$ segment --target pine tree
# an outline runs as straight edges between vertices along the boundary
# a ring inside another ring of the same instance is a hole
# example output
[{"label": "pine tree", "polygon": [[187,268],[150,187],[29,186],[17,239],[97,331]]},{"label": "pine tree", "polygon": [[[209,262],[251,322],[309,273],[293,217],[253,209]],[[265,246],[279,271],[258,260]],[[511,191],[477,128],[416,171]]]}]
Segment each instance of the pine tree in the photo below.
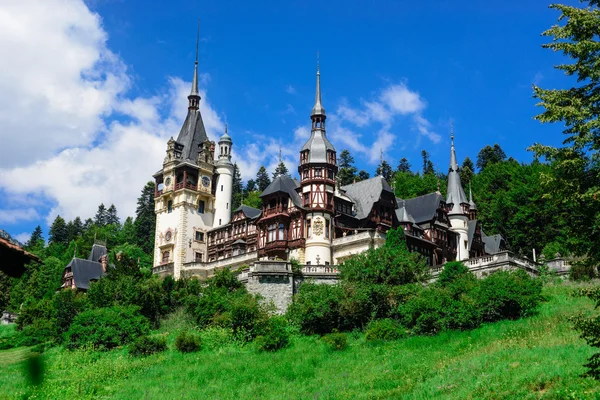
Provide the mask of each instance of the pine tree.
[{"label": "pine tree", "polygon": [[260,192],[262,192],[268,187],[271,182],[268,175],[266,168],[262,165],[256,175],[256,183]]},{"label": "pine tree", "polygon": [[44,242],[43,233],[40,225],[38,225],[34,230],[31,235],[31,236],[26,245],[26,248],[30,249],[41,244],[43,246]]},{"label": "pine tree", "polygon": [[498,144],[494,144],[493,147],[488,145],[481,149],[477,157],[477,168],[480,170],[484,169],[488,165],[498,163],[506,160],[506,155]]},{"label": "pine tree", "polygon": [[68,244],[68,236],[67,225],[64,219],[59,215],[55,219],[50,228],[49,233],[49,242],[58,244],[59,243]]},{"label": "pine tree", "polygon": [[356,178],[356,180],[357,182],[369,179],[370,178],[370,174],[367,172],[363,170],[360,170],[357,175]]},{"label": "pine tree", "polygon": [[421,155],[422,153],[423,165],[423,174],[433,174],[435,173],[433,164],[430,159],[429,153],[426,150],[422,150]]},{"label": "pine tree", "polygon": [[83,226],[83,230],[86,231],[90,229],[93,225],[94,223],[92,219],[91,218],[87,218]]},{"label": "pine tree", "polygon": [[122,244],[133,244],[137,243],[136,234],[136,229],[134,223],[133,218],[128,216],[125,221],[119,233],[119,242]]},{"label": "pine tree", "polygon": [[407,159],[406,158],[402,158],[399,162],[397,169],[397,172],[411,172],[410,170],[411,166]]},{"label": "pine tree", "polygon": [[466,188],[467,186],[472,180],[474,173],[474,165],[472,161],[471,161],[469,157],[465,157],[461,166],[460,172],[459,172],[461,179],[462,186]]},{"label": "pine tree", "polygon": [[114,204],[110,204],[112,205],[108,208],[106,215],[106,222],[107,226],[109,224],[120,225],[120,221],[118,217],[116,208]]},{"label": "pine tree", "polygon": [[249,179],[246,184],[245,191],[245,198],[249,192],[252,192],[257,190],[257,188],[255,180],[251,179]]},{"label": "pine tree", "polygon": [[232,205],[231,209],[232,215],[234,210],[235,210],[241,205],[243,193],[243,186],[241,174],[239,168],[235,162],[234,164],[233,176],[232,191]]},{"label": "pine tree", "polygon": [[97,212],[95,216],[94,223],[98,226],[105,226],[107,223],[107,211],[103,203],[101,203],[98,208]]},{"label": "pine tree", "polygon": [[137,200],[136,217],[134,224],[135,228],[137,244],[148,254],[152,254],[154,247],[155,229],[156,219],[154,207],[154,198],[155,182],[148,182],[143,188],[140,196]]},{"label": "pine tree", "polygon": [[290,177],[291,179],[291,176],[288,169],[283,161],[280,161],[278,165],[275,170],[275,171],[272,175],[273,177],[273,181],[277,176],[281,175],[284,175]]},{"label": "pine tree", "polygon": [[348,150],[344,149],[339,155],[338,164],[339,169],[338,172],[338,181],[341,186],[352,184],[355,178],[358,169],[354,165],[354,159]]},{"label": "pine tree", "polygon": [[393,176],[393,171],[392,167],[388,164],[386,160],[382,160],[376,170],[376,175],[383,176],[383,177],[389,184],[392,180]]}]

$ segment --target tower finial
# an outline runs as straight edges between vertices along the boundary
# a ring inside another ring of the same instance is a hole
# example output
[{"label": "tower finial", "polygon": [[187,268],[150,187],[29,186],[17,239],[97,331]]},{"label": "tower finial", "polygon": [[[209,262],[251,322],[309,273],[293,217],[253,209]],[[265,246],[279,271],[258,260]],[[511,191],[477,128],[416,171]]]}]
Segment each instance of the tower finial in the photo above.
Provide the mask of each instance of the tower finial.
[{"label": "tower finial", "polygon": [[452,144],[453,147],[454,145],[454,135],[453,124],[451,121],[450,126],[450,136]]},{"label": "tower finial", "polygon": [[280,145],[279,152],[279,162],[281,165],[282,161],[282,150]]},{"label": "tower finial", "polygon": [[198,77],[198,61],[199,47],[200,25],[200,20],[198,19],[197,37],[196,50],[196,54],[194,68],[194,72],[191,91],[188,97],[189,101],[189,107],[187,108],[194,109],[198,109],[199,103]]},{"label": "tower finial", "polygon": [[317,116],[325,116],[325,110],[322,105],[321,102],[320,76],[320,67],[319,54],[317,51],[317,61],[316,84],[316,89],[315,104],[312,110],[312,117]]},{"label": "tower finial", "polygon": [[383,150],[384,149],[380,148],[380,162],[382,165],[383,161]]},{"label": "tower finial", "polygon": [[317,51],[317,74],[320,75],[320,66],[319,51]]},{"label": "tower finial", "polygon": [[200,27],[200,19],[198,19],[197,24],[198,25],[197,30],[197,35],[196,52],[195,62],[197,65],[198,61],[199,45]]},{"label": "tower finial", "polygon": [[229,124],[225,123],[225,134],[228,134],[228,125]]}]

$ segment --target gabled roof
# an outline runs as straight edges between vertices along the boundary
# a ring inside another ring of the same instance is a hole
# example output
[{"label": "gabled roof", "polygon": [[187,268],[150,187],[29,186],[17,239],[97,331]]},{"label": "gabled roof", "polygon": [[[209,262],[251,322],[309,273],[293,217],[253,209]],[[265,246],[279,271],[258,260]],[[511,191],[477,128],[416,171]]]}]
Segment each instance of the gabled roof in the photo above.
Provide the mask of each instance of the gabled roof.
[{"label": "gabled roof", "polygon": [[24,250],[18,245],[12,242],[7,238],[0,237],[0,270],[8,275],[12,277],[21,277],[25,272],[25,265],[31,261],[41,261],[38,257]]},{"label": "gabled roof", "polygon": [[299,182],[293,179],[286,175],[280,175],[275,178],[267,188],[262,192],[260,196],[261,198],[279,192],[285,193],[289,195],[293,202],[296,207],[302,207],[301,199],[296,190],[300,186]]},{"label": "gabled roof", "polygon": [[398,208],[395,210],[397,218],[400,223],[410,223],[414,224],[416,223],[414,219],[407,210],[405,206],[405,201],[397,198]]},{"label": "gabled roof", "polygon": [[416,223],[420,223],[431,220],[436,216],[436,212],[440,205],[440,203],[444,201],[443,196],[437,192],[436,192],[409,199],[403,200],[404,206],[409,214],[413,217]]},{"label": "gabled roof", "polygon": [[85,260],[78,258],[73,258],[69,264],[64,268],[71,268],[75,285],[79,289],[87,290],[91,280],[96,280],[102,277],[104,274],[101,263],[93,261]]},{"label": "gabled roof", "polygon": [[489,236],[485,235],[482,230],[482,240],[485,246],[485,252],[488,254],[492,254],[497,253],[501,250],[504,239],[501,234],[497,234]]},{"label": "gabled roof", "polygon": [[195,164],[196,163],[201,144],[208,140],[208,139],[201,115],[199,110],[189,109],[187,116],[178,136],[176,141],[183,146],[182,157],[183,160],[188,160]]},{"label": "gabled roof", "polygon": [[88,261],[92,261],[99,262],[101,257],[102,257],[107,254],[107,249],[105,246],[98,244],[94,244],[90,253],[90,256],[88,257]]},{"label": "gabled roof", "polygon": [[234,209],[234,213],[241,211],[243,212],[246,217],[252,219],[257,217],[263,212],[259,209],[257,209],[243,204],[235,210]]},{"label": "gabled roof", "polygon": [[380,199],[383,191],[393,193],[393,191],[385,179],[381,176],[376,176],[376,177],[365,180],[344,186],[341,188],[349,198],[350,198],[354,201],[356,208],[356,218],[363,219],[367,217],[371,211],[374,203]]}]

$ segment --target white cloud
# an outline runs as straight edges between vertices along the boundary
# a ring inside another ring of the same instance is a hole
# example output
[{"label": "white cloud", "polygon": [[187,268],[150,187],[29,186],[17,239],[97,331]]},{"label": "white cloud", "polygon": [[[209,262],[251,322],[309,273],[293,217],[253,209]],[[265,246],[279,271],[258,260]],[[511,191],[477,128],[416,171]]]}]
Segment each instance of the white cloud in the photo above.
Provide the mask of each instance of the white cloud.
[{"label": "white cloud", "polygon": [[54,152],[67,146],[86,146],[103,128],[103,118],[113,110],[117,97],[126,90],[130,83],[125,66],[106,46],[107,34],[102,30],[100,17],[89,10],[82,1],[44,0],[22,0],[18,1],[4,1],[0,7],[0,56],[4,60],[0,80],[0,141],[4,144],[0,148],[0,167],[24,165],[30,160],[51,156]]},{"label": "white cloud", "polygon": [[416,124],[417,129],[420,134],[429,138],[432,142],[438,144],[441,140],[441,136],[435,132],[431,131],[431,123],[424,118],[420,114],[414,115],[414,120]]},{"label": "white cloud", "polygon": [[31,233],[25,232],[24,232],[16,235],[14,235],[14,238],[21,243],[24,244],[28,242],[31,236]]},{"label": "white cloud", "polygon": [[381,99],[391,110],[403,115],[416,113],[421,111],[425,108],[426,104],[420,97],[418,93],[410,90],[403,84],[396,84],[398,85],[393,85],[387,88],[382,92]]},{"label": "white cloud", "polygon": [[34,208],[25,208],[23,209],[0,209],[0,223],[5,224],[11,224],[15,223],[19,221],[29,221],[34,220],[39,218],[39,214],[37,212]]},{"label": "white cloud", "polygon": [[295,95],[297,93],[295,88],[291,85],[288,85],[285,89],[285,91],[289,94]]}]

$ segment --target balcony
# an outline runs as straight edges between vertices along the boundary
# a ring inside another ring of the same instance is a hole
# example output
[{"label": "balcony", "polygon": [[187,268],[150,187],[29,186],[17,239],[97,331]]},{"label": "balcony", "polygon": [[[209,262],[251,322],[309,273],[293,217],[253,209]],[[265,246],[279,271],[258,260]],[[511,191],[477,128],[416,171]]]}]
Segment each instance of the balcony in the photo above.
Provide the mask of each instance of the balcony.
[{"label": "balcony", "polygon": [[289,210],[286,206],[286,208],[282,207],[275,207],[271,208],[268,208],[264,209],[262,218],[268,218],[274,216],[280,216],[278,215],[289,217]]},{"label": "balcony", "polygon": [[268,242],[264,248],[265,251],[278,250],[286,250],[288,242],[287,240],[275,240],[277,241]]},{"label": "balcony", "polygon": [[179,190],[184,188],[188,189],[197,190],[197,185],[193,183],[187,183],[181,182],[175,184],[175,190]]}]

